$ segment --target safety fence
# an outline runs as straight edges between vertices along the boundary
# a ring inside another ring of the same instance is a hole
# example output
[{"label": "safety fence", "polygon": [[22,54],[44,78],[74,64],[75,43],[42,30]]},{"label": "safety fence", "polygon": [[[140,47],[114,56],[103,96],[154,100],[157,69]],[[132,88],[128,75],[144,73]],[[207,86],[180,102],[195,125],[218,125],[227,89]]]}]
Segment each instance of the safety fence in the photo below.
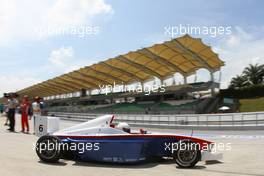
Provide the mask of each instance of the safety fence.
[{"label": "safety fence", "polygon": [[[250,129],[264,129],[264,112],[255,112],[253,113],[236,113],[202,114],[192,114],[170,115],[142,115],[134,114],[136,115],[128,114],[119,114],[115,115],[115,122],[125,121],[130,124],[136,126],[144,126],[160,128],[177,128],[206,129]],[[54,112],[49,112],[48,115],[55,116],[59,117],[64,120],[83,121],[90,120],[99,116],[103,115],[105,114],[98,114],[76,113]]]}]

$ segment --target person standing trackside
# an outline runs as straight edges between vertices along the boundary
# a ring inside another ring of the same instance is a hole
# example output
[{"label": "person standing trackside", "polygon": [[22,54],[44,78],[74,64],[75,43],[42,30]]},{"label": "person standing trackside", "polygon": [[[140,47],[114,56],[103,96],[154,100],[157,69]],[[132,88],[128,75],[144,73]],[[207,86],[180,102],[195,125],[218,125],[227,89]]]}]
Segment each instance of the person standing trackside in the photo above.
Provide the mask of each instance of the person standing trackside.
[{"label": "person standing trackside", "polygon": [[39,98],[38,96],[34,98],[34,102],[32,103],[33,115],[34,131],[35,129],[35,122],[37,117],[41,115],[41,111],[40,96]]},{"label": "person standing trackside", "polygon": [[3,114],[4,110],[4,105],[2,104],[0,104],[0,113]]},{"label": "person standing trackside", "polygon": [[18,100],[16,99],[16,95],[15,93],[11,93],[10,98],[8,100],[8,117],[10,124],[9,123],[10,128],[6,130],[10,130],[8,131],[13,132],[15,131],[15,112],[18,105]]},{"label": "person standing trackside", "polygon": [[6,93],[4,93],[3,101],[4,103],[4,113],[6,117],[6,120],[4,125],[7,126],[9,126],[8,111],[9,111],[8,106],[8,101],[10,97],[10,95]]},{"label": "person standing trackside", "polygon": [[27,130],[26,133],[29,133],[29,126],[28,119],[30,104],[28,98],[28,97],[26,94],[23,98],[21,105],[20,104],[21,110],[21,116],[22,114],[21,119],[22,131],[20,131],[24,133],[25,131],[25,126]]}]

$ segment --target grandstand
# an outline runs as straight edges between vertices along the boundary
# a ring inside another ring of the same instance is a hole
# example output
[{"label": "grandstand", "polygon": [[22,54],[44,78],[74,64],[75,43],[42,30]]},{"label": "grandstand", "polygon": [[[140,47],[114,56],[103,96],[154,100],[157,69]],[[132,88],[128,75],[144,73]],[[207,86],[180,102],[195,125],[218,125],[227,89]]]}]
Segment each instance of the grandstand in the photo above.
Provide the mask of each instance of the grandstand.
[{"label": "grandstand", "polygon": [[[31,97],[39,96],[44,97],[47,103],[47,107],[48,111],[75,112],[98,113],[118,113],[147,114],[167,114],[200,113],[208,113],[214,110],[216,104],[215,91],[220,85],[215,80],[214,73],[220,70],[224,63],[212,50],[210,46],[204,44],[201,39],[192,37],[188,35],[187,35],[159,44],[137,50],[88,66],[76,70],[26,88],[16,92],[20,95],[27,95]],[[147,96],[145,91],[140,92],[136,91],[115,91],[110,88],[115,85],[121,86],[126,85],[140,85],[143,91],[147,85],[155,85],[164,86],[165,91],[161,91],[161,86]],[[195,75],[198,69],[207,69],[210,75],[210,80],[203,82],[199,82],[187,83],[187,76]],[[175,74],[180,74],[183,78],[182,84],[176,84]],[[207,92],[205,97],[201,92]],[[172,80],[170,84],[165,81]],[[102,90],[102,85],[105,86]]]},{"label": "grandstand", "polygon": [[104,94],[99,94],[88,96],[76,98],[66,99],[57,99],[48,101],[49,106],[49,110],[53,112],[71,112],[94,113],[117,113],[121,114],[125,113],[140,114],[183,114],[206,113],[205,109],[208,108],[208,104],[211,103],[212,97],[208,98],[195,98],[192,92],[197,92],[201,90],[207,90],[211,88],[211,87],[215,87],[215,83],[206,82],[206,83],[189,84],[185,86],[181,85],[176,87],[175,85],[166,87],[166,92],[162,93],[154,93],[151,95],[147,96],[143,93],[114,93],[106,95]]}]

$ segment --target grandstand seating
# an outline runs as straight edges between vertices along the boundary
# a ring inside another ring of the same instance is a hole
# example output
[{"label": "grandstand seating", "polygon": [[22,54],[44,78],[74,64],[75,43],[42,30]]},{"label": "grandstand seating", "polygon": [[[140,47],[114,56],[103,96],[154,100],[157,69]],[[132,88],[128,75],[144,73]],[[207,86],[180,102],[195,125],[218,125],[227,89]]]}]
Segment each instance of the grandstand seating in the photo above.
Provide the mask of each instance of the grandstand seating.
[{"label": "grandstand seating", "polygon": [[109,113],[130,114],[169,114],[173,113],[177,114],[188,113],[196,113],[199,108],[199,103],[200,105],[202,101],[207,101],[205,100],[186,100],[185,103],[182,100],[180,104],[173,105],[165,102],[151,103],[146,103],[142,104],[134,102],[135,103],[126,103],[110,104],[104,105],[76,106],[57,106],[51,107],[50,106],[49,111],[54,112],[73,112],[94,113]]},{"label": "grandstand seating", "polygon": [[[65,112],[96,113],[103,114],[107,113],[134,114],[182,114],[187,113],[191,114],[196,113],[208,113],[213,111],[214,107],[210,108],[211,104],[215,105],[214,98],[209,97],[204,99],[195,99],[191,92],[202,90],[207,90],[215,83],[209,82],[202,82],[198,83],[194,83],[186,85],[175,85],[166,87],[166,92],[162,93],[163,94],[155,93],[145,97],[144,93],[124,92],[126,93],[118,92],[110,93],[106,95],[104,94],[89,95],[85,97],[81,97],[73,99],[55,100],[47,102],[48,104],[48,111],[53,112]],[[211,110],[205,112],[206,108]],[[128,101],[130,97],[133,101]]]}]

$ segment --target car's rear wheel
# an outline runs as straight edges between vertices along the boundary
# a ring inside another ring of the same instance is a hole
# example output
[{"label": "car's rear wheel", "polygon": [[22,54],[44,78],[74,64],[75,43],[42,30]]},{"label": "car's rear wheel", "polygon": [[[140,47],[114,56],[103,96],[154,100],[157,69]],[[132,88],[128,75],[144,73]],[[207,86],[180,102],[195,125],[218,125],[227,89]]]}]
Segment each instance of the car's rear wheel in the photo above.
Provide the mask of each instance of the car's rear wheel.
[{"label": "car's rear wheel", "polygon": [[176,146],[179,148],[173,153],[173,157],[176,163],[179,167],[186,168],[190,168],[195,166],[201,159],[201,152],[199,149],[199,148],[198,144],[188,141],[184,142],[177,143],[180,145]]},{"label": "car's rear wheel", "polygon": [[60,143],[61,145],[60,139],[54,136],[43,136],[39,138],[36,144],[36,152],[38,156],[42,161],[51,163],[58,162],[59,159],[61,158],[62,152],[60,148]]}]

